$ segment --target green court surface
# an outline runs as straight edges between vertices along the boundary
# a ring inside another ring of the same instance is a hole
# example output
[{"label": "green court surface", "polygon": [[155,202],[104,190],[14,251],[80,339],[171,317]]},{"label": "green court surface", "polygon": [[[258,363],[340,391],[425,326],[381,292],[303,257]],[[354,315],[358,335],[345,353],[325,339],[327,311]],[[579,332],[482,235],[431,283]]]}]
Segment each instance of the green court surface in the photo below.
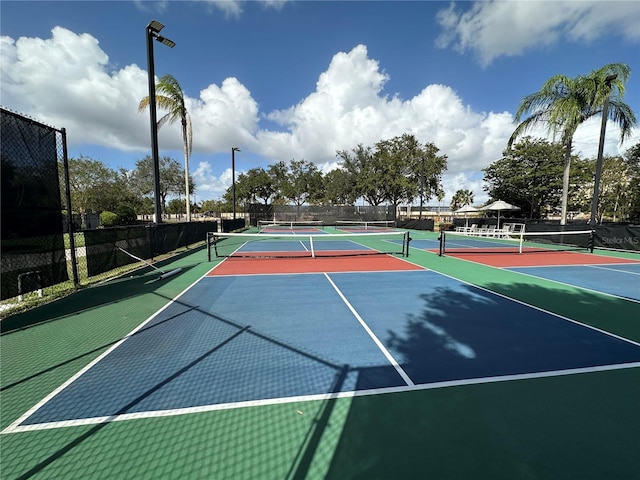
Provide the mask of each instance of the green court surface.
[{"label": "green court surface", "polygon": [[[629,479],[640,478],[640,366],[636,363],[623,368],[586,370],[532,378],[496,379],[461,384],[314,399],[303,399],[145,418],[103,421],[21,431],[8,429],[17,419],[209,272],[220,260],[208,262],[206,249],[200,246],[161,266],[166,271],[181,267],[180,274],[158,281],[158,273],[148,270],[78,292],[71,296],[1,321],[0,472],[1,479],[192,479]],[[412,248],[409,262],[636,343],[640,342],[640,302],[594,291]],[[412,231],[413,238],[436,239],[437,233]],[[249,291],[237,303],[252,302]]]}]

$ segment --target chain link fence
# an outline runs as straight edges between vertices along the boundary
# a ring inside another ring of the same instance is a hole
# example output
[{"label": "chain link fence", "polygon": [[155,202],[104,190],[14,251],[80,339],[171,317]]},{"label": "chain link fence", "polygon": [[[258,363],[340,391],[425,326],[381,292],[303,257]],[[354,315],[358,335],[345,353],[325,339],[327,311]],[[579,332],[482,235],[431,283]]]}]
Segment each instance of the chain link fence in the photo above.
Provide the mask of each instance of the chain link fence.
[{"label": "chain link fence", "polygon": [[72,210],[65,130],[52,127],[2,108],[0,112],[1,131],[0,142],[2,195],[0,260],[1,264],[0,313],[1,318],[69,293],[83,286],[113,278],[174,253],[182,248],[205,242],[207,231],[218,231],[219,227],[217,221],[170,224],[154,224],[126,227],[79,230],[78,215]]},{"label": "chain link fence", "polygon": [[343,206],[321,205],[272,205],[250,204],[247,209],[250,216],[250,222],[252,226],[257,226],[260,221],[268,221],[272,220],[283,221],[322,221],[327,225],[335,224],[337,220],[362,221],[392,221],[396,219],[393,206],[388,205],[378,206]]}]

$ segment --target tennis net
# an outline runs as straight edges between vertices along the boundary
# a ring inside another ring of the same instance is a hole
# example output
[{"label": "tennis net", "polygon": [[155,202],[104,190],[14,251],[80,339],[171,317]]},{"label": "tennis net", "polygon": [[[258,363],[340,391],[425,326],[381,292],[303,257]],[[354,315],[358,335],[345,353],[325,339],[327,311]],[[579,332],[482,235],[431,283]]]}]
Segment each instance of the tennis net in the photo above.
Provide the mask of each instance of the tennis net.
[{"label": "tennis net", "polygon": [[294,221],[272,220],[258,220],[258,226],[260,230],[279,231],[277,230],[316,229],[321,229],[325,226],[323,220],[311,221]]},{"label": "tennis net", "polygon": [[582,230],[580,231],[543,232],[520,232],[516,233],[498,232],[491,234],[481,234],[466,232],[457,232],[443,231],[440,236],[440,255],[460,253],[468,254],[473,253],[513,253],[550,252],[559,251],[582,250],[593,252],[593,230]]},{"label": "tennis net", "polygon": [[382,230],[395,228],[395,221],[365,221],[343,220],[336,220],[336,228],[344,230]]},{"label": "tennis net", "polygon": [[209,261],[214,257],[285,258],[312,257],[341,257],[361,255],[390,254],[404,256],[409,256],[409,233],[404,231],[362,233],[354,235],[348,234],[306,234],[238,233],[228,233],[208,232],[207,237],[207,248]]}]

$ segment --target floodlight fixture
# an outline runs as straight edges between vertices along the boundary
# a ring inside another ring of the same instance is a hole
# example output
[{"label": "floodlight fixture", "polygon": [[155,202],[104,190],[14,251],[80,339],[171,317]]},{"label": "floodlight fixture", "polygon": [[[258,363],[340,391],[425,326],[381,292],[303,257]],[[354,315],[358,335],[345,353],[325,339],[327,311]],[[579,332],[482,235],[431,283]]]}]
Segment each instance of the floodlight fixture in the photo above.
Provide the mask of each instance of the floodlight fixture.
[{"label": "floodlight fixture", "polygon": [[161,197],[160,182],[159,154],[158,149],[158,131],[156,107],[155,75],[154,62],[153,41],[154,39],[172,48],[176,43],[158,34],[165,26],[156,20],[152,20],[146,27],[146,37],[148,72],[149,105],[150,117],[151,143],[154,183],[154,195],[155,223],[162,223],[162,214],[160,201]]},{"label": "floodlight fixture", "polygon": [[152,20],[147,27],[149,29],[157,33],[159,33],[164,27],[164,25],[156,20]]},{"label": "floodlight fixture", "polygon": [[172,48],[177,44],[171,40],[162,36],[158,35],[156,35],[155,38],[157,41],[171,48]]}]

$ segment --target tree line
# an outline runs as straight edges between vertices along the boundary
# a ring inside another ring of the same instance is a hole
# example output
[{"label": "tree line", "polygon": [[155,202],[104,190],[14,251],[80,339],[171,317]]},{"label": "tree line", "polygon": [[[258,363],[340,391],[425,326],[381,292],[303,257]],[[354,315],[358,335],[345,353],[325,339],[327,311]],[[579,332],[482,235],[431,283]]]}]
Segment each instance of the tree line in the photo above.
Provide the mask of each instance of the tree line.
[{"label": "tree line", "polygon": [[[504,150],[502,158],[494,162],[483,170],[485,189],[491,198],[502,199],[520,207],[521,215],[531,218],[542,218],[560,215],[562,211],[563,183],[566,163],[565,146],[560,143],[549,142],[545,140],[526,137],[523,140]],[[602,174],[598,195],[597,221],[609,220],[616,221],[636,221],[640,219],[640,143],[628,149],[622,156],[604,156]],[[593,193],[596,158],[581,158],[576,155],[571,155],[569,181],[567,192],[567,214],[569,218],[580,213],[585,214],[590,212]]]},{"label": "tree line", "polygon": [[[433,143],[420,144],[412,135],[405,134],[369,147],[358,145],[352,149],[337,151],[338,167],[324,174],[313,162],[302,160],[279,161],[266,167],[253,168],[238,175],[235,188],[237,206],[241,210],[251,203],[301,205],[306,204],[353,205],[361,198],[371,205],[390,204],[396,206],[403,204],[425,205],[431,198],[441,200],[443,196],[442,174],[446,171],[447,159]],[[559,213],[562,197],[565,151],[562,144],[525,136],[520,142],[504,150],[502,157],[484,169],[485,190],[492,199],[502,199],[519,207],[522,215],[531,218],[542,218]],[[154,214],[152,160],[148,156],[136,162],[135,170],[113,170],[99,161],[85,157],[69,159],[72,206],[79,213],[111,211],[127,218],[124,212],[150,215]],[[630,221],[640,219],[640,144],[636,144],[620,156],[605,156],[598,203],[598,220]],[[569,215],[589,212],[593,189],[596,159],[572,155],[568,204]],[[176,160],[166,156],[160,158],[160,193],[163,212],[169,214],[185,214],[185,193],[184,170]],[[205,199],[191,203],[192,213],[232,211],[233,192],[230,186],[221,199]],[[461,189],[454,193],[451,204],[453,210],[475,202],[472,190]],[[195,194],[197,187],[189,176],[190,191]]]},{"label": "tree line", "polygon": [[[447,156],[439,153],[439,148],[431,142],[421,144],[413,135],[406,134],[379,142],[371,148],[360,144],[350,150],[337,151],[338,167],[323,174],[314,163],[303,160],[280,161],[266,168],[257,167],[239,175],[236,184],[236,200],[242,204],[256,203],[269,204],[289,204],[300,206],[304,204],[353,205],[361,198],[371,205],[376,206],[386,203],[396,207],[403,203],[411,203],[417,200],[422,204],[434,196],[443,192],[441,177],[447,166]],[[223,197],[229,202],[233,192],[228,190]]]}]

